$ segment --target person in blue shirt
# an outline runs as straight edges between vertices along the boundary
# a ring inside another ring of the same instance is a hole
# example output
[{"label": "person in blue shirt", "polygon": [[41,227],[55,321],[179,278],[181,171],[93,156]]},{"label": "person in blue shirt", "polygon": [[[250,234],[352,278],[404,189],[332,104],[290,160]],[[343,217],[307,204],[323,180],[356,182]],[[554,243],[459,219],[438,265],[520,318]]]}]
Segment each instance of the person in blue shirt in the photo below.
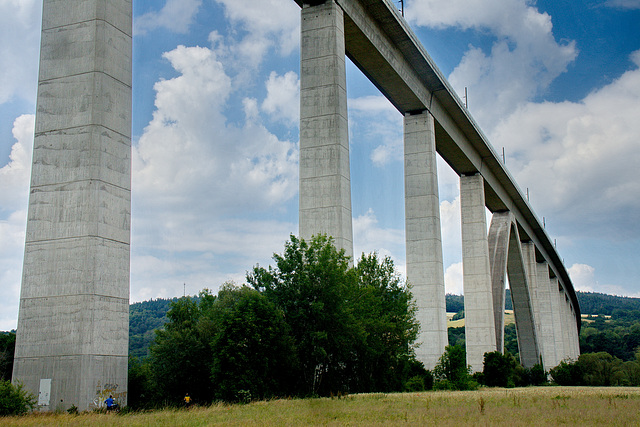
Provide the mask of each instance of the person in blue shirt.
[{"label": "person in blue shirt", "polygon": [[111,394],[109,397],[109,398],[106,399],[104,403],[106,404],[107,408],[107,410],[115,409],[116,406],[113,398]]}]

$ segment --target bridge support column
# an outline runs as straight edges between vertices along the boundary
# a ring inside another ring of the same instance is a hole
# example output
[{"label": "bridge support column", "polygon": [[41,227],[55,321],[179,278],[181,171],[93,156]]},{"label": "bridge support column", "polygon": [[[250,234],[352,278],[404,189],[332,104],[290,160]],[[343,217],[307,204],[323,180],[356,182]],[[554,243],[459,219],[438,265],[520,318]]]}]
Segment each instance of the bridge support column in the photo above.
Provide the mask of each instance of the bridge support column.
[{"label": "bridge support column", "polygon": [[44,410],[66,409],[74,405],[81,411],[93,408],[111,393],[121,406],[127,404],[129,282],[131,123],[131,46],[132,0],[44,0],[35,137],[22,284],[13,377],[39,398],[39,407]]},{"label": "bridge support column", "polygon": [[515,318],[520,357],[521,363],[526,367],[531,367],[539,362],[539,353],[536,334],[534,315],[525,263],[518,230],[517,224],[511,212],[494,212],[488,236],[491,266],[496,337],[497,341],[496,346],[498,351],[504,351],[504,323],[505,289],[506,277],[508,277]]},{"label": "bridge support column", "polygon": [[541,307],[540,292],[537,280],[535,245],[533,242],[529,241],[521,243],[522,251],[527,274],[527,281],[529,288],[530,294],[534,317],[536,335],[539,351],[542,356],[542,340]]},{"label": "bridge support column", "polygon": [[557,355],[555,339],[554,315],[553,311],[551,282],[549,276],[549,268],[547,262],[536,262],[537,301],[539,301],[540,309],[540,325],[541,329],[540,340],[541,351],[543,360],[543,366],[546,371],[556,366],[560,360]]},{"label": "bridge support column", "polygon": [[413,287],[412,291],[418,306],[417,318],[421,326],[420,334],[418,338],[420,346],[416,351],[417,358],[429,369],[434,369],[448,342],[446,318],[445,293],[437,174],[434,117],[426,111],[419,114],[411,115],[407,114],[404,118],[405,208],[407,274],[408,281]]},{"label": "bridge support column", "polygon": [[307,240],[314,234],[323,233],[333,237],[338,248],[344,248],[348,256],[353,256],[352,221],[347,110],[344,19],[342,9],[332,0],[317,6],[304,6],[301,13],[301,68],[300,153],[299,236]]},{"label": "bridge support column", "polygon": [[552,308],[555,346],[557,361],[556,365],[568,357],[565,347],[565,330],[566,326],[563,321],[562,311],[564,303],[564,291],[560,289],[557,276],[550,278],[551,300]]},{"label": "bridge support column", "polygon": [[465,301],[465,327],[467,362],[471,366],[473,371],[483,371],[483,356],[485,352],[496,351],[496,340],[491,278],[485,209],[484,180],[480,174],[468,176],[461,176],[460,183],[461,218],[463,273],[463,282]]}]

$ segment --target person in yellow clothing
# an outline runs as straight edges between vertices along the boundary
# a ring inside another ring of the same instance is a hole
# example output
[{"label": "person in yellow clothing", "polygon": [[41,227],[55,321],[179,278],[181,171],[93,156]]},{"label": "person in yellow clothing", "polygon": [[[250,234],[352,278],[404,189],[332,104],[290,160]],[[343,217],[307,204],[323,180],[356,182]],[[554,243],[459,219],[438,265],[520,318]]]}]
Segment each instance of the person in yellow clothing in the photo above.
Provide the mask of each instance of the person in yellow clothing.
[{"label": "person in yellow clothing", "polygon": [[191,403],[191,398],[187,392],[184,398],[184,402],[186,407],[189,407]]}]

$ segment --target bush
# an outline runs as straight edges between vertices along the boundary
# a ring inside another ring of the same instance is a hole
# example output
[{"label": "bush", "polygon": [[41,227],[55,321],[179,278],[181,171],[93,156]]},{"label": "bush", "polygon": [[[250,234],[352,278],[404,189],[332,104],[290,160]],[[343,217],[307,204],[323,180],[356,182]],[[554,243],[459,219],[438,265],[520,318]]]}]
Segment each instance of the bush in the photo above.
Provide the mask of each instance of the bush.
[{"label": "bush", "polygon": [[514,371],[516,367],[516,360],[509,354],[503,354],[497,350],[493,352],[488,352],[484,354],[483,375],[484,384],[490,387],[514,387]]},{"label": "bush", "polygon": [[547,372],[544,371],[542,364],[535,364],[529,371],[529,384],[536,386],[542,385],[547,383]]},{"label": "bush", "polygon": [[466,355],[465,350],[461,347],[456,345],[446,347],[444,352],[433,371],[435,381],[434,388],[441,390],[474,390],[478,388],[478,383],[472,377],[470,373],[471,368],[466,363]]},{"label": "bush", "polygon": [[23,414],[33,409],[36,404],[36,400],[35,396],[23,388],[22,384],[18,384],[14,385],[10,382],[5,380],[0,380],[0,416]]},{"label": "bush", "polygon": [[566,386],[574,386],[583,385],[583,370],[581,365],[576,361],[562,361],[559,365],[551,369],[550,372],[551,377],[556,384]]}]

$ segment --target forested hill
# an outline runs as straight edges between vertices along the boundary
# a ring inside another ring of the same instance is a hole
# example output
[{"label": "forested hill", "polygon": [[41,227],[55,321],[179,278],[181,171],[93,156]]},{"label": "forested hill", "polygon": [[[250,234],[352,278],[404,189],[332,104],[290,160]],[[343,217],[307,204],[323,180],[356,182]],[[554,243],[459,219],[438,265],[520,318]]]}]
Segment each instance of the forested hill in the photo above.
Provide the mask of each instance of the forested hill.
[{"label": "forested hill", "polygon": [[[627,317],[632,314],[640,318],[640,298],[626,297],[617,296],[600,293],[586,292],[576,292],[581,311],[584,314],[601,315],[610,315],[618,317]],[[629,313],[631,312],[638,312],[636,313]]]},{"label": "forested hill", "polygon": [[[136,357],[146,357],[149,346],[155,335],[154,330],[162,327],[167,320],[166,315],[171,303],[179,298],[158,299],[130,304],[130,355]],[[640,320],[640,298],[623,297],[591,292],[577,292],[582,314],[603,315],[613,316],[619,318],[627,318],[631,317]],[[461,312],[464,308],[464,297],[459,295],[446,294],[446,306],[447,312]],[[510,294],[507,289],[506,300],[506,309],[512,309]]]},{"label": "forested hill", "polygon": [[162,327],[167,320],[166,314],[170,308],[171,303],[178,300],[178,298],[166,299],[158,299],[130,304],[129,321],[129,352],[130,356],[139,357],[143,357],[147,356],[149,345],[155,336],[154,331]]}]

